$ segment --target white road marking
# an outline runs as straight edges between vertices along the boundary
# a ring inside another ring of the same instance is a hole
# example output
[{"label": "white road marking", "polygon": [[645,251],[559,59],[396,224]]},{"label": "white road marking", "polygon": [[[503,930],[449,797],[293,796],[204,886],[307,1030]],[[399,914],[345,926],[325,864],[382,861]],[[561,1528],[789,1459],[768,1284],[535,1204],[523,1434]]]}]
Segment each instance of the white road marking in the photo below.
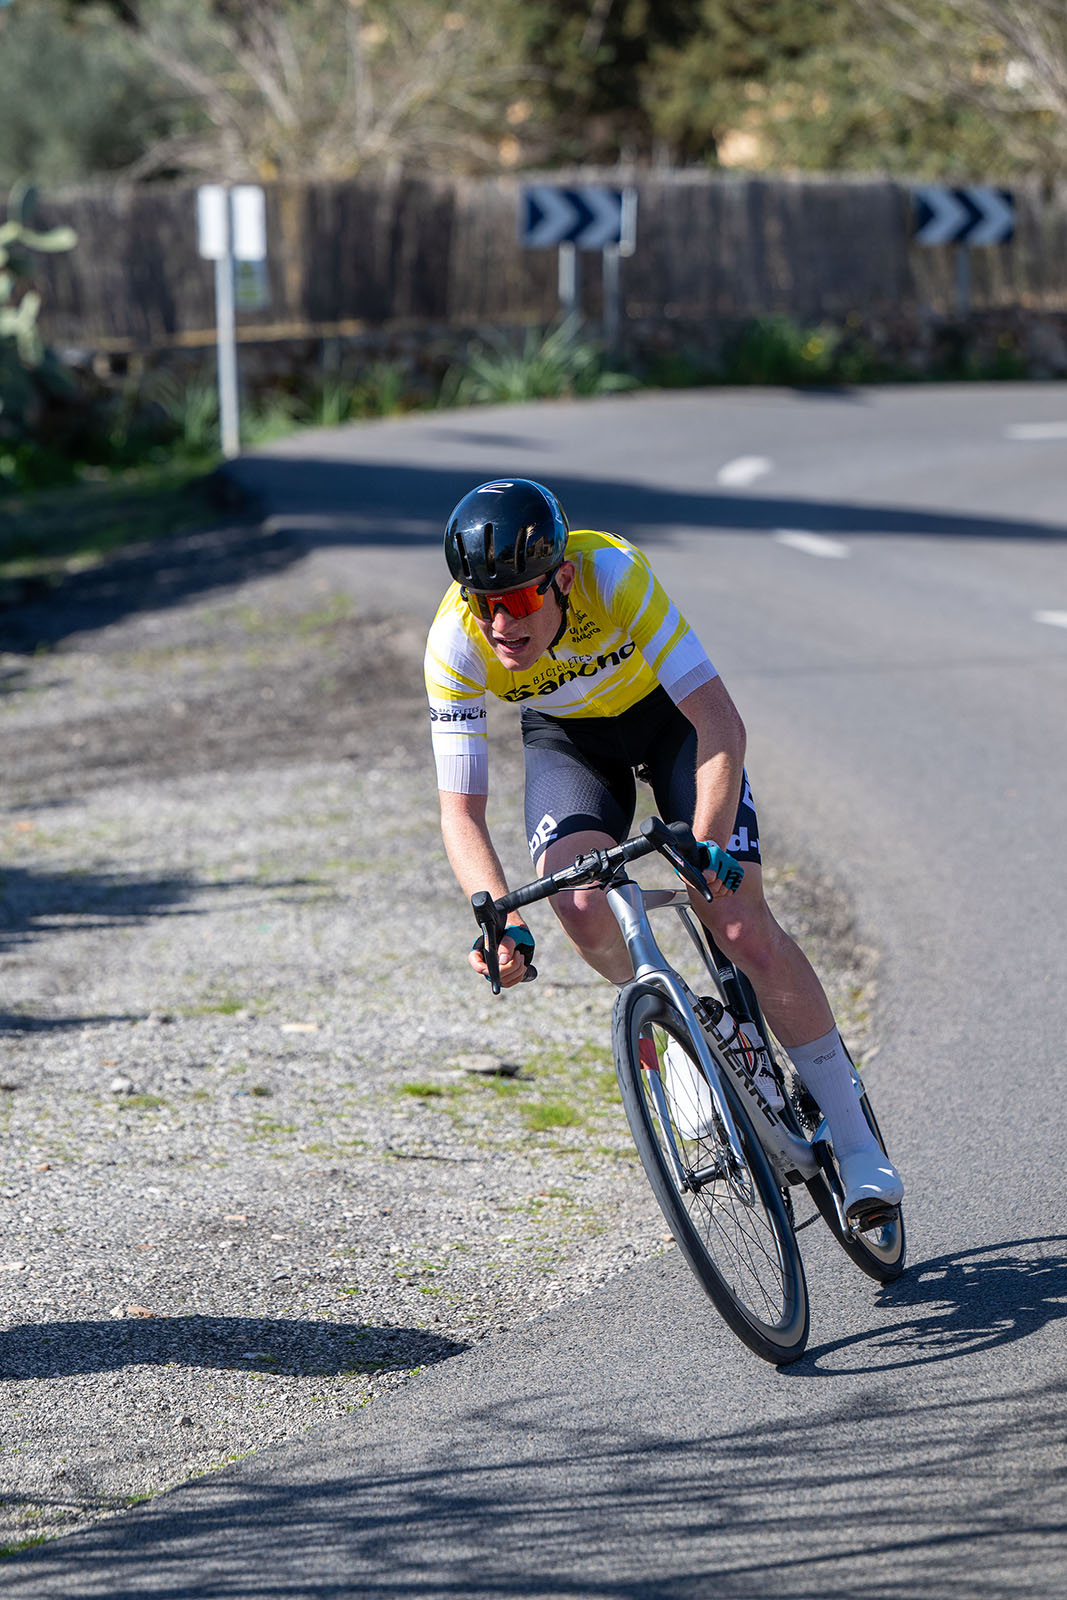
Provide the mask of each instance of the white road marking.
[{"label": "white road marking", "polygon": [[850,555],[849,547],[844,543],[824,536],[801,530],[782,529],[775,533],[774,538],[778,542],[806,554],[817,557],[835,559],[844,559]]},{"label": "white road marking", "polygon": [[716,477],[718,484],[729,487],[746,487],[772,470],[773,464],[769,458],[758,456],[744,456],[731,460],[718,470]]},{"label": "white road marking", "polygon": [[1025,423],[1010,425],[1005,428],[1005,435],[1008,439],[1027,441],[1062,440],[1067,438],[1067,420],[1047,422]]},{"label": "white road marking", "polygon": [[1067,628],[1067,611],[1040,610],[1033,613],[1033,620],[1039,623],[1060,627]]}]

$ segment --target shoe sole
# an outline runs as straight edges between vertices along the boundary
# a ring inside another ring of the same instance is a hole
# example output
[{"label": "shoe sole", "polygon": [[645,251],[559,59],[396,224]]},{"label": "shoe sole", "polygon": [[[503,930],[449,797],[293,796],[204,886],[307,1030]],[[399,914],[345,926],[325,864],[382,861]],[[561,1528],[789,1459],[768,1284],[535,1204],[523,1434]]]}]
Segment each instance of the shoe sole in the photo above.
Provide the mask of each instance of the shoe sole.
[{"label": "shoe sole", "polygon": [[846,1211],[846,1219],[850,1227],[859,1233],[877,1230],[889,1225],[895,1220],[899,1209],[899,1205],[889,1205],[884,1201],[872,1199],[855,1201]]}]

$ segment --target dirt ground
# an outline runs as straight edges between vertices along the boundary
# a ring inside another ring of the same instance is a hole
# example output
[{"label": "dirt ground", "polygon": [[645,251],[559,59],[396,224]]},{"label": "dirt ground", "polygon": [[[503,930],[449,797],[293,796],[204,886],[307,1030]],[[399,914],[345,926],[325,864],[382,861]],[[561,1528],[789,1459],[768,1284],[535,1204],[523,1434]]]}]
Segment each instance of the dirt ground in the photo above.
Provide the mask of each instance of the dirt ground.
[{"label": "dirt ground", "polygon": [[[123,552],[0,615],[0,722],[4,748],[0,829],[0,1543],[7,1550],[79,1526],[244,1454],[365,1406],[384,1388],[671,1246],[637,1164],[613,1084],[608,1029],[613,993],[574,958],[546,912],[537,919],[541,980],[496,1002],[464,966],[473,926],[441,853],[421,686],[422,630],[409,620],[372,614],[285,537],[241,523]],[[854,1043],[866,1049],[874,958],[856,943],[842,898],[793,864],[774,873],[778,908],[821,965]],[[529,872],[519,825],[521,770],[501,724],[495,812],[512,882]]]}]

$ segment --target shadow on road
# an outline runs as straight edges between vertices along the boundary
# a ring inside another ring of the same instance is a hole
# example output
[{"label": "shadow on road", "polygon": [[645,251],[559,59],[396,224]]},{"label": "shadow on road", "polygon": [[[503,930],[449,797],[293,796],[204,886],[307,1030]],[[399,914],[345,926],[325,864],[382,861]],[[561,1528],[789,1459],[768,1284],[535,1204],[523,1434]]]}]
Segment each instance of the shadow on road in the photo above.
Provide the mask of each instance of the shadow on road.
[{"label": "shadow on road", "polygon": [[0,1332],[0,1380],[31,1380],[68,1375],[118,1371],[134,1366],[166,1366],[174,1363],[189,1367],[295,1376],[321,1376],[370,1373],[392,1368],[405,1369],[441,1362],[467,1347],[451,1339],[408,1327],[281,1318],[184,1315],[180,1316],[18,1324]]},{"label": "shadow on road", "polygon": [[[295,1456],[253,1459],[221,1477],[202,1479],[133,1513],[4,1566],[13,1593],[121,1597],[160,1592],[175,1600],[376,1597],[386,1600],[556,1597],[577,1600],[853,1600],[868,1593],[882,1600],[993,1600],[1055,1593],[1066,1523],[1059,1494],[1063,1384],[934,1404],[872,1389],[803,1419],[783,1416],[722,1427],[714,1394],[695,1390],[690,1435],[630,1428],[625,1406],[609,1419],[561,1378],[553,1393],[461,1409],[440,1432],[419,1414],[375,1432],[375,1409],[351,1432],[351,1450],[338,1449],[338,1428]],[[960,1481],[970,1486],[961,1514]]]},{"label": "shadow on road", "polygon": [[[833,1377],[852,1372],[868,1374],[947,1361],[1012,1343],[1067,1316],[1067,1236],[1052,1235],[975,1248],[911,1265],[900,1279],[879,1288],[878,1304],[897,1319],[870,1331],[808,1349],[802,1361],[784,1370],[791,1377]],[[860,1359],[855,1366],[842,1365],[838,1357],[848,1350]]]},{"label": "shadow on road", "polygon": [[[43,1017],[16,1011],[0,1010],[0,1036],[71,1031],[81,1031],[87,1028],[105,1027],[109,1024],[142,1020],[143,1013],[118,1013],[77,1015],[54,1017]],[[0,1090],[14,1091],[22,1085],[13,1083],[0,1083]]]},{"label": "shadow on road", "polygon": [[[249,456],[226,469],[236,492],[246,497],[247,524],[171,539],[121,552],[85,572],[71,574],[45,596],[0,615],[0,649],[25,654],[81,631],[103,627],[134,611],[164,609],[207,592],[267,573],[281,571],[309,549],[325,545],[367,548],[437,548],[449,509],[476,481],[499,475],[499,458],[479,468],[447,469],[307,457]],[[647,546],[669,539],[677,529],[765,535],[784,528],[855,537],[888,535],[946,539],[987,539],[1046,542],[1067,540],[1067,526],[1036,521],[901,507],[678,490],[552,473],[550,481],[566,507],[572,526],[610,529]],[[256,515],[278,519],[257,527],[251,520]],[[9,673],[6,689],[18,687]]]},{"label": "shadow on road", "polygon": [[[248,507],[248,522],[129,546],[88,567],[56,579],[24,585],[25,596],[21,603],[0,609],[0,651],[23,656],[54,645],[75,634],[100,629],[136,612],[163,610],[216,590],[238,584],[250,577],[281,571],[302,553],[281,533],[263,529],[253,520],[254,508]],[[0,695],[20,688],[22,669],[8,665],[0,676]]]},{"label": "shadow on road", "polygon": [[[204,910],[180,903],[195,895],[218,895],[253,888],[248,878],[206,882],[185,874],[162,878],[141,878],[124,873],[51,872],[8,866],[0,877],[0,953],[50,932],[66,932],[139,923],[162,915],[201,916]],[[255,879],[256,892],[316,888],[320,880],[301,877],[285,879]]]}]

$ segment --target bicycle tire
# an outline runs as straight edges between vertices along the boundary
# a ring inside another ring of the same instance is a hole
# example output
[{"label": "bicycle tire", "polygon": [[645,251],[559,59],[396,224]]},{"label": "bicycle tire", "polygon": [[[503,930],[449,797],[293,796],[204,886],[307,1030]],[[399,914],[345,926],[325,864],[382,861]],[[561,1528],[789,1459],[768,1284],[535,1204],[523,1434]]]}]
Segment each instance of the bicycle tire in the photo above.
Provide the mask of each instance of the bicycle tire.
[{"label": "bicycle tire", "polygon": [[[738,1171],[726,1145],[711,1128],[682,1130],[686,1119],[676,1104],[668,1106],[669,1129],[664,1128],[652,1097],[651,1074],[642,1067],[639,1055],[641,1037],[652,1039],[658,1054],[672,1039],[700,1073],[689,1027],[677,1009],[656,989],[634,980],[618,993],[613,1016],[613,1048],[623,1104],[645,1173],[676,1241],[692,1271],[731,1330],[758,1356],[779,1366],[802,1356],[809,1330],[809,1306],[803,1266],[787,1207],[744,1107],[724,1070],[721,1081],[742,1145],[748,1172]],[[686,1179],[705,1174],[698,1186],[687,1192],[675,1176],[672,1148],[677,1154]],[[666,1101],[669,1095],[667,1072],[658,1073]]]}]

